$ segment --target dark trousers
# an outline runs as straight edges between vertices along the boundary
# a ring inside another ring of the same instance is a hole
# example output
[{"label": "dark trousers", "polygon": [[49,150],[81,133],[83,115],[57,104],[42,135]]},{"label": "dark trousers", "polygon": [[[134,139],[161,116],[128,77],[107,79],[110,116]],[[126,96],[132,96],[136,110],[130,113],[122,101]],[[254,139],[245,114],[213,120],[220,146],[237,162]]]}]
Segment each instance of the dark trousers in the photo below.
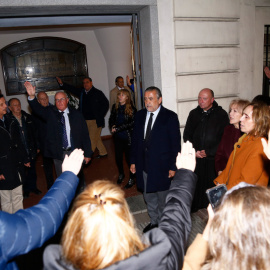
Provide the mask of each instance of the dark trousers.
[{"label": "dark trousers", "polygon": [[26,192],[35,191],[37,188],[36,183],[37,179],[36,168],[36,159],[32,159],[30,162],[30,167],[25,167],[24,165],[24,174],[22,178],[23,178],[23,191]]},{"label": "dark trousers", "polygon": [[[114,136],[115,150],[115,158],[119,173],[120,174],[124,174],[123,161],[123,154],[125,154],[125,158],[128,165],[130,168],[130,145],[128,145],[128,140],[124,140]],[[133,175],[130,171],[130,178],[134,179],[134,173]]]},{"label": "dark trousers", "polygon": [[53,159],[48,157],[45,157],[43,154],[43,167],[46,179],[47,185],[47,189],[49,190],[51,186],[52,186],[54,182],[53,171]]},{"label": "dark trousers", "polygon": [[[83,170],[83,166],[78,174],[79,180],[78,186],[76,191],[76,195],[80,194],[85,188],[86,184],[85,185],[85,180]],[[63,160],[54,159],[53,160],[57,176],[57,179],[62,173],[62,166]],[[65,155],[69,155],[72,151],[72,150],[68,151],[63,151],[63,158],[64,160]]]}]

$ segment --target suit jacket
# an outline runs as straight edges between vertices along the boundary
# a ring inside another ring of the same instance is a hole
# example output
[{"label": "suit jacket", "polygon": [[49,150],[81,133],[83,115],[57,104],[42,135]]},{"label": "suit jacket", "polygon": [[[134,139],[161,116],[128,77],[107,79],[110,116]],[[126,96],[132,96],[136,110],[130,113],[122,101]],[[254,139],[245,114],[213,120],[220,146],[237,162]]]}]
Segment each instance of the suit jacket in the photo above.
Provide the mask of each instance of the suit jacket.
[{"label": "suit jacket", "polygon": [[[44,107],[38,103],[36,98],[32,100],[28,100],[29,104],[31,108],[34,112],[36,114],[47,122],[47,126],[46,143],[44,152],[44,156],[49,157],[56,159],[62,160],[63,156],[62,142],[63,134],[61,120],[61,115],[57,108],[53,106]],[[75,109],[69,106],[69,113],[68,115],[70,124],[71,132],[71,146],[72,150],[76,148],[81,148],[84,152],[85,157],[91,157],[92,153],[90,139],[86,123],[81,113]]]},{"label": "suit jacket", "polygon": [[[110,112],[112,109],[113,104],[115,104],[117,100],[117,94],[119,91],[118,87],[116,85],[110,92]],[[123,87],[130,92],[132,101],[133,101],[133,93],[131,93],[131,90],[126,86]]]},{"label": "suit jacket", "polygon": [[[168,178],[169,170],[176,171],[176,159],[177,155],[181,150],[181,140],[179,120],[177,114],[161,106],[160,111],[155,121],[151,131],[150,137],[147,144],[147,162],[148,166],[147,192],[154,192],[168,190],[171,182],[171,178]],[[132,140],[130,162],[136,166],[136,176],[138,189],[144,190],[143,172],[144,166],[144,151],[145,147],[144,134],[144,129],[147,112],[145,108],[136,113]]]},{"label": "suit jacket", "polygon": [[[93,98],[89,99],[87,102],[87,106],[88,106],[92,109],[97,125],[97,127],[104,127],[105,125],[105,121],[104,119],[109,107],[109,102],[108,100],[102,91],[98,89],[93,86],[90,91],[93,96]],[[82,104],[83,94],[85,90],[84,88],[77,88],[71,85],[64,83],[61,87],[61,88],[70,92],[78,97],[80,101],[79,104],[79,109],[82,113]],[[85,114],[84,116],[86,120],[90,120],[85,117]]]}]

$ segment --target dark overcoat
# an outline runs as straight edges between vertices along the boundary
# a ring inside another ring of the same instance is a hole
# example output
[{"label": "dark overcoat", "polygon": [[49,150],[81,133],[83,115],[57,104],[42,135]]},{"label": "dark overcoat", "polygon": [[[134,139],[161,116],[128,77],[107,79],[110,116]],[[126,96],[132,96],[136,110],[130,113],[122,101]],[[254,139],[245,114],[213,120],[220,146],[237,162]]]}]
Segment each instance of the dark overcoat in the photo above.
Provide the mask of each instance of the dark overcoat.
[{"label": "dark overcoat", "polygon": [[[44,156],[49,157],[56,159],[62,160],[63,152],[62,145],[63,131],[61,121],[61,115],[57,108],[53,106],[44,107],[38,103],[36,98],[32,100],[28,100],[29,104],[31,108],[36,114],[47,122],[47,127],[46,137],[45,141],[46,143],[44,151]],[[75,109],[69,106],[69,113],[68,115],[70,124],[71,132],[71,146],[72,150],[76,148],[83,149],[85,157],[91,157],[92,153],[90,139],[86,123],[81,113]]]},{"label": "dark overcoat", "polygon": [[[181,150],[181,142],[180,127],[178,117],[176,113],[161,106],[160,111],[156,119],[152,128],[147,148],[147,154],[146,156],[148,164],[148,174],[146,192],[153,192],[168,190],[171,182],[171,178],[168,178],[169,170],[176,171],[176,159],[177,155]],[[144,138],[144,130],[147,111],[145,108],[136,113],[133,133],[132,138],[130,162],[136,166],[136,176],[138,189],[144,190],[143,172],[144,166],[144,149],[145,145]]]},{"label": "dark overcoat", "polygon": [[[0,121],[0,174],[4,174],[5,180],[0,180],[0,190],[11,190],[17,187],[22,184],[20,180],[19,172],[19,168],[25,165],[22,164],[29,162],[28,161],[27,153],[24,147],[20,136],[20,132],[16,121],[6,114],[4,117],[5,121]],[[3,126],[5,122],[5,127]]]},{"label": "dark overcoat", "polygon": [[[92,86],[91,91],[92,98],[87,98],[87,95],[85,95],[85,89],[83,88],[77,88],[71,85],[64,83],[61,87],[61,88],[70,92],[75,95],[79,98],[79,109],[82,113],[82,102],[83,98],[87,99],[87,106],[92,108],[91,109],[94,114],[97,126],[98,127],[104,127],[105,125],[105,116],[109,108],[109,102],[108,100],[102,91]],[[90,120],[88,119],[86,118],[86,120]]]}]

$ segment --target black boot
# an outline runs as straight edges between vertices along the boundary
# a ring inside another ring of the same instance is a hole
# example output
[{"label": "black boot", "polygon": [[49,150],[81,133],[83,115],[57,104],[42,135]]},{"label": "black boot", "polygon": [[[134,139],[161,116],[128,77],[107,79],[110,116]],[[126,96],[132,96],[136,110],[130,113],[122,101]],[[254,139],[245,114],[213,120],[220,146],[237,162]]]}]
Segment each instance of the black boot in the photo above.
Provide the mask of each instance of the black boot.
[{"label": "black boot", "polygon": [[129,179],[128,183],[126,184],[124,188],[127,189],[131,188],[135,183],[136,182],[132,179]]},{"label": "black boot", "polygon": [[121,184],[123,181],[125,177],[125,175],[123,174],[119,174],[118,181],[117,179],[117,184]]}]

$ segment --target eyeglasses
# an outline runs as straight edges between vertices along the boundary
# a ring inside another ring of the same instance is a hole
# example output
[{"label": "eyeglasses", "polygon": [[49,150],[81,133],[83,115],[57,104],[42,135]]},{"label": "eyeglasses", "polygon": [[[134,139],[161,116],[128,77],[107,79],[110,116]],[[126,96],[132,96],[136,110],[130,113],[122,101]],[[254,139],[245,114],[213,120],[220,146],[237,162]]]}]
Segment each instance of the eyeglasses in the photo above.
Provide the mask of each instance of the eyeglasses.
[{"label": "eyeglasses", "polygon": [[56,100],[54,101],[59,103],[64,101],[65,99],[66,101],[66,98],[62,98],[60,99],[54,99]]}]

